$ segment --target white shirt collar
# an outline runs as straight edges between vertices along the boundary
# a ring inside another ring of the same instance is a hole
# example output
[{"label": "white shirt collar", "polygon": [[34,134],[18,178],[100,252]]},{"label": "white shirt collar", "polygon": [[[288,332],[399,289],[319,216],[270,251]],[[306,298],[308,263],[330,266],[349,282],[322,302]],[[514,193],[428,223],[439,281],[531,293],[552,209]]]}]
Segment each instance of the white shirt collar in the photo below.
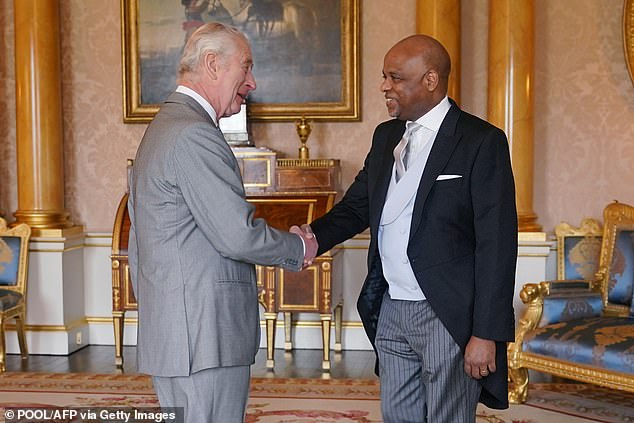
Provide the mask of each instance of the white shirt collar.
[{"label": "white shirt collar", "polygon": [[433,130],[433,131],[437,133],[443,121],[451,106],[447,96],[445,96],[437,105],[420,118],[416,120],[416,122],[426,128]]},{"label": "white shirt collar", "polygon": [[179,85],[175,91],[189,96],[191,97],[199,103],[211,117],[215,125],[218,126],[218,122],[217,118],[216,113],[208,101],[206,100],[199,94],[195,91],[183,85]]}]

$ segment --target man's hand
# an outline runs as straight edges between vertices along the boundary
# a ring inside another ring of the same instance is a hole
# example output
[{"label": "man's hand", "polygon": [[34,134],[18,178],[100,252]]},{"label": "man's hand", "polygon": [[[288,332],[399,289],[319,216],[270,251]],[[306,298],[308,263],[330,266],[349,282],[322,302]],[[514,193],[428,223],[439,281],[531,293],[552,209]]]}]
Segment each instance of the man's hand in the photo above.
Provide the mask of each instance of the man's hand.
[{"label": "man's hand", "polygon": [[311,265],[317,253],[318,245],[316,238],[315,238],[309,225],[303,224],[301,229],[295,225],[290,228],[289,232],[293,233],[301,237],[304,242],[305,251],[304,256],[303,268]]},{"label": "man's hand", "polygon": [[496,351],[496,347],[494,341],[471,336],[465,350],[464,363],[464,369],[467,374],[476,379],[480,379],[496,371],[495,359]]}]

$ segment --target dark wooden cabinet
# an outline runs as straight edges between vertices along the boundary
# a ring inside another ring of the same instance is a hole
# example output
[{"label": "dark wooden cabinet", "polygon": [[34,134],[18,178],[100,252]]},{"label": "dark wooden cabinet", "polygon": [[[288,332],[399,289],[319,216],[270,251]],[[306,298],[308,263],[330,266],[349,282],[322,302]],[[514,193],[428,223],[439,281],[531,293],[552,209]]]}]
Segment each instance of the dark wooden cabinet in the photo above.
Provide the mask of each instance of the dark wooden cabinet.
[{"label": "dark wooden cabinet", "polygon": [[[333,278],[333,269],[338,265],[339,255],[331,251],[317,258],[312,265],[299,272],[292,272],[271,266],[257,266],[259,300],[265,310],[267,355],[267,368],[274,368],[274,356],[275,336],[278,313],[284,313],[285,341],[285,350],[292,350],[292,312],[319,313],[322,331],[323,352],[322,369],[330,370],[330,336],[333,313],[335,322],[335,351],[341,351],[342,281],[338,278]],[[277,159],[273,177],[261,176],[264,181],[275,181],[275,191],[268,185],[262,189],[253,189],[254,185],[246,186],[247,200],[256,206],[256,216],[266,219],[269,225],[282,230],[288,230],[292,224],[309,223],[329,210],[334,204],[337,193],[339,166],[338,160],[309,160]],[[122,347],[125,311],[137,310],[137,306],[130,280],[128,261],[128,242],[130,223],[127,207],[127,192],[119,203],[114,225],[111,261],[112,267],[112,295],[115,348],[115,362],[117,366],[123,366]],[[249,156],[240,158],[249,164]]]}]

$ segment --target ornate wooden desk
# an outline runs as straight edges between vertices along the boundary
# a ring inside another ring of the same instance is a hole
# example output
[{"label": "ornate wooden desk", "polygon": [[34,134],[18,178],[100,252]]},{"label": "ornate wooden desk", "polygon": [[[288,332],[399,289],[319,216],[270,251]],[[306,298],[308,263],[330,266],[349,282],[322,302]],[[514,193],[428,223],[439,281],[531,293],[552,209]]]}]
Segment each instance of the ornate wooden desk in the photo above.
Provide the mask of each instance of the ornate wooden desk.
[{"label": "ornate wooden desk", "polygon": [[[291,332],[293,312],[320,313],[323,347],[322,369],[330,370],[330,334],[333,311],[335,318],[335,351],[341,351],[342,283],[341,278],[332,278],[333,268],[337,266],[339,259],[336,252],[328,252],[316,259],[312,265],[300,272],[291,272],[271,266],[257,266],[259,300],[265,310],[267,357],[267,368],[273,369],[276,325],[278,313],[284,312],[285,340],[285,350],[292,350]],[[334,205],[339,164],[337,160],[305,160],[277,159],[271,170],[270,159],[264,158],[262,172],[243,172],[248,201],[256,205],[255,216],[265,218],[270,225],[286,231],[293,224],[309,223],[326,212]],[[127,207],[128,193],[120,201],[114,223],[111,261],[112,265],[112,295],[115,350],[115,362],[118,367],[123,365],[122,346],[125,312],[138,310],[130,279],[128,261],[128,243],[130,223]],[[257,163],[257,159],[237,156],[240,162],[245,159]],[[274,179],[269,176],[269,171],[274,172]],[[259,187],[257,191],[249,188],[253,186]]]},{"label": "ornate wooden desk", "polygon": [[[336,254],[329,252],[315,259],[313,264],[300,272],[291,272],[271,266],[257,267],[258,283],[260,290],[259,300],[265,310],[267,345],[267,368],[273,368],[276,325],[278,312],[284,312],[285,328],[285,350],[292,350],[291,331],[291,312],[307,312],[320,313],[322,330],[323,352],[322,369],[330,370],[330,340],[331,318],[334,309],[335,319],[335,351],[341,351],[342,282],[340,278],[332,278],[334,261],[339,259]],[[266,195],[249,195],[248,200],[256,205],[256,217],[264,217],[271,226],[285,230],[298,222],[307,223],[324,214],[334,205],[336,191],[322,192],[277,192]]]}]

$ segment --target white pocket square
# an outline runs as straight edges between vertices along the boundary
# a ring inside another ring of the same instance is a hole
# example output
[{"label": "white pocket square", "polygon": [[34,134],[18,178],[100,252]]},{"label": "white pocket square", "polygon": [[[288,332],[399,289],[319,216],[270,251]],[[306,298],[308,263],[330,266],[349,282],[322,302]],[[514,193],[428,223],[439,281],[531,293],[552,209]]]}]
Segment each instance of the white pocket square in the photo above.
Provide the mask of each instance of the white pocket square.
[{"label": "white pocket square", "polygon": [[439,175],[436,180],[439,181],[443,180],[447,180],[459,178],[462,178],[462,175],[448,174],[446,175]]}]

